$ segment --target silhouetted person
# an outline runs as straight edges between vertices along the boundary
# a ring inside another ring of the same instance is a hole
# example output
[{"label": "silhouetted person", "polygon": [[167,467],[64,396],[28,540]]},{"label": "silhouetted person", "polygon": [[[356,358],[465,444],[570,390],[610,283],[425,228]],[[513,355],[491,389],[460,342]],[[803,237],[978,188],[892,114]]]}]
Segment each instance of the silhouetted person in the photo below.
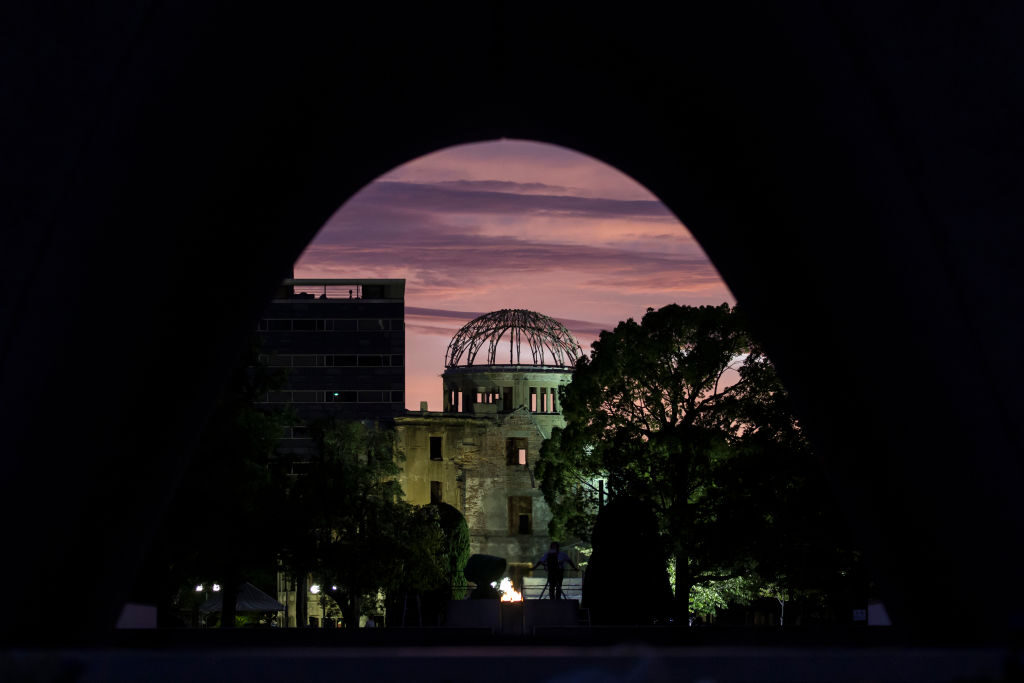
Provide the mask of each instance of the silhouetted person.
[{"label": "silhouetted person", "polygon": [[[549,550],[534,564],[533,569],[544,566],[547,572],[547,586],[550,599],[564,599],[562,586],[564,575],[564,568],[566,563],[572,566],[574,570],[578,571],[578,567],[567,554],[559,550],[559,543],[552,541]],[[543,598],[543,589],[540,597]]]}]

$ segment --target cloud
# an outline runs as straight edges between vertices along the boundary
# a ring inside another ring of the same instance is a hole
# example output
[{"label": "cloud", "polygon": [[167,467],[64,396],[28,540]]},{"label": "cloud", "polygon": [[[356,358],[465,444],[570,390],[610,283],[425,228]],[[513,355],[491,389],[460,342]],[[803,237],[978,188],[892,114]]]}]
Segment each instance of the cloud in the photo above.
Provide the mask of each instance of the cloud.
[{"label": "cloud", "polygon": [[613,328],[617,320],[641,317],[648,306],[657,307],[672,302],[701,304],[733,299],[704,253],[679,220],[645,188],[612,167],[565,148],[525,141],[505,141],[458,146],[430,154],[397,168],[361,190],[331,217],[294,267],[298,277],[393,277],[406,279],[407,404],[438,394],[438,377],[447,343],[460,327],[484,312],[507,307],[528,308],[552,315],[566,325],[586,350],[602,330]]},{"label": "cloud", "polygon": [[[483,313],[472,312],[461,310],[449,310],[442,308],[424,308],[417,306],[406,306],[406,328],[422,335],[438,336],[450,339],[465,325]],[[603,330],[611,330],[615,325],[587,321],[557,316],[558,322],[565,326],[580,342],[585,349],[590,340],[597,337]]]},{"label": "cloud", "polygon": [[564,194],[570,192],[569,188],[559,185],[553,185],[537,182],[526,183],[503,180],[471,180],[462,179],[456,180],[439,181],[436,185],[443,187],[450,187],[461,190],[472,191],[489,191],[528,194],[532,193],[541,194],[549,194],[553,193]]},{"label": "cloud", "polygon": [[564,281],[567,270],[576,273],[575,280],[589,288],[611,288],[687,290],[720,283],[720,277],[707,259],[681,255],[639,251],[611,246],[548,243],[497,235],[460,235],[419,233],[399,242],[384,242],[356,237],[351,243],[315,243],[301,258],[302,269],[315,271],[336,268],[340,264],[350,272],[378,271],[383,268],[399,269],[412,274],[425,285],[434,288],[465,288],[475,283],[503,283],[508,287],[522,281],[525,273],[557,272]]},{"label": "cloud", "polygon": [[[460,180],[435,183],[417,183],[394,181],[376,181],[362,190],[353,198],[352,202],[391,209],[412,210],[420,213],[453,214],[548,215],[562,217],[593,218],[619,218],[635,220],[677,221],[673,214],[658,200],[632,200],[586,197],[563,194],[542,194],[485,189],[475,181]],[[499,181],[482,181],[485,185],[497,183],[506,185],[506,189],[524,184]]]},{"label": "cloud", "polygon": [[621,199],[654,199],[653,194],[634,179],[596,158],[565,147],[525,140],[504,139],[453,146],[424,156],[396,168],[379,179],[428,183],[461,179],[486,180],[498,177],[502,180],[527,184],[536,183],[573,188],[572,192],[581,196],[610,197]]},{"label": "cloud", "polygon": [[484,314],[484,312],[471,312],[407,306],[405,309],[406,316],[412,316],[431,319],[441,318],[449,320],[460,320],[464,323],[469,321]]}]

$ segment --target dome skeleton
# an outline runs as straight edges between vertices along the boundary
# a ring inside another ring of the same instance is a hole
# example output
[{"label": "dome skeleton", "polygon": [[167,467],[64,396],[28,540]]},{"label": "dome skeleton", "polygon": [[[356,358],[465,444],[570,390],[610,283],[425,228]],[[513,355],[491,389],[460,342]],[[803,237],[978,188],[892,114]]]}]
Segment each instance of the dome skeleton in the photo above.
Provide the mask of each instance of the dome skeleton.
[{"label": "dome skeleton", "polygon": [[[503,339],[507,336],[509,348],[509,365],[522,365],[520,353],[524,334],[532,356],[532,365],[537,366],[571,367],[583,353],[582,348],[564,325],[550,317],[525,309],[505,309],[480,316],[463,326],[450,342],[446,355],[446,368],[458,367],[465,356],[464,366],[473,366],[480,351],[487,345],[486,365],[499,365],[498,351]],[[547,354],[552,358],[552,363],[545,363]]]}]

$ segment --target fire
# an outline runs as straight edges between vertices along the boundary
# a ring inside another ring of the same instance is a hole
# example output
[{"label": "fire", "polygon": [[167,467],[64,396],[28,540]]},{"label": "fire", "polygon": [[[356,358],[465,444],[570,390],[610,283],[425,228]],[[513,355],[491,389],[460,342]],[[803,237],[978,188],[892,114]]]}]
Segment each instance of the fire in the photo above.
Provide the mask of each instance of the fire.
[{"label": "fire", "polygon": [[511,581],[508,577],[503,577],[500,583],[499,590],[502,593],[501,602],[518,602],[523,600],[522,594],[514,590]]}]

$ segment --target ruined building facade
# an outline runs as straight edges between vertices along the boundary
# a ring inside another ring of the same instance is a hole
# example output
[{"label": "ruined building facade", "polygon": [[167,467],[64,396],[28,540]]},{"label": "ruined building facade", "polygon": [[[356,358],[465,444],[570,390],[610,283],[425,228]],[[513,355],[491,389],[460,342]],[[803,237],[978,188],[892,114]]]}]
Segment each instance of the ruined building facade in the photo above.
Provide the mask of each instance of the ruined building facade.
[{"label": "ruined building facade", "polygon": [[572,366],[583,351],[563,324],[535,312],[515,309],[499,311],[481,316],[462,327],[449,344],[442,381],[443,411],[410,411],[395,420],[400,444],[406,456],[402,482],[408,502],[418,504],[441,501],[455,506],[466,516],[471,536],[471,551],[507,558],[512,576],[520,575],[546,550],[550,540],[546,529],[551,516],[533,473],[543,440],[549,437],[553,427],[563,426],[557,391],[571,380]]}]

